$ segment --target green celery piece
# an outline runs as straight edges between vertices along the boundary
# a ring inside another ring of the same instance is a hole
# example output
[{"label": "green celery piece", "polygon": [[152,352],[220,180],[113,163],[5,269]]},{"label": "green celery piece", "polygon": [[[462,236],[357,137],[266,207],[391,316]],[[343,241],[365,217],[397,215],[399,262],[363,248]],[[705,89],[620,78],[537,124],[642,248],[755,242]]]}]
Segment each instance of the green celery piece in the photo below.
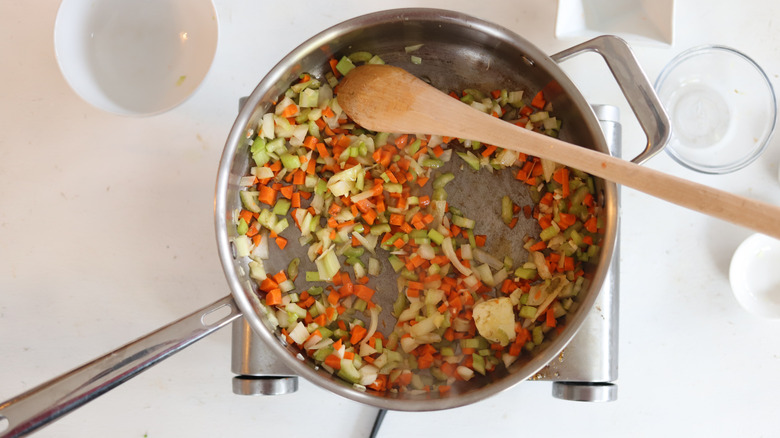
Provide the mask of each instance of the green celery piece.
[{"label": "green celery piece", "polygon": [[544,334],[541,326],[537,326],[533,328],[532,333],[532,338],[534,345],[538,345],[542,343],[544,339]]},{"label": "green celery piece", "polygon": [[560,231],[559,229],[552,225],[540,232],[540,237],[543,241],[547,241],[551,239],[557,235]]},{"label": "green celery piece", "polygon": [[245,220],[242,217],[238,222],[237,227],[237,231],[239,235],[245,235],[248,230],[248,225]]},{"label": "green celery piece", "polygon": [[432,187],[435,189],[443,189],[446,184],[452,181],[455,177],[453,173],[448,172],[439,175],[433,180]]},{"label": "green celery piece", "polygon": [[348,57],[353,63],[365,63],[371,60],[373,56],[370,52],[364,51],[352,52]]},{"label": "green celery piece", "polygon": [[244,190],[239,192],[242,203],[245,209],[254,213],[259,213],[261,210],[258,199],[259,192],[255,191]]},{"label": "green celery piece", "polygon": [[537,274],[537,270],[536,269],[532,269],[524,268],[520,267],[515,270],[514,275],[519,278],[527,280],[531,280],[535,278]]},{"label": "green celery piece", "polygon": [[537,309],[536,307],[532,306],[522,306],[519,312],[519,316],[522,318],[532,318],[536,315]]},{"label": "green celery piece", "polygon": [[456,152],[458,156],[462,158],[473,170],[478,171],[480,168],[480,162],[479,158],[472,153],[468,151],[466,152]]},{"label": "green celery piece", "polygon": [[289,210],[291,205],[291,201],[283,198],[277,200],[274,206],[273,211],[274,214],[280,216],[285,216]]},{"label": "green celery piece", "polygon": [[501,217],[503,222],[508,225],[510,224],[512,220],[514,215],[513,210],[513,202],[509,196],[506,195],[502,197],[501,204]]},{"label": "green celery piece", "polygon": [[480,355],[476,353],[472,353],[472,368],[477,372],[483,375],[485,375],[485,363],[484,358]]},{"label": "green celery piece", "polygon": [[299,272],[300,258],[296,257],[291,260],[289,264],[288,263],[287,274],[288,278],[292,279],[296,278]]},{"label": "green celery piece", "polygon": [[325,358],[334,352],[334,350],[332,347],[328,346],[329,347],[324,347],[320,349],[316,350],[312,357],[315,361],[322,362],[326,359]]},{"label": "green celery piece", "polygon": [[280,156],[280,158],[284,167],[289,170],[295,170],[300,168],[301,163],[300,158],[296,155],[285,153]]},{"label": "green celery piece", "polygon": [[355,66],[351,60],[347,56],[343,56],[336,65],[336,70],[343,75],[347,75],[351,70],[355,68]]},{"label": "green celery piece", "polygon": [[429,229],[427,234],[431,241],[439,245],[441,245],[444,239],[444,237],[441,233],[436,230],[432,228],[430,229]]},{"label": "green celery piece", "polygon": [[389,256],[388,257],[388,261],[391,265],[391,266],[396,273],[400,272],[404,267],[405,266],[403,262],[395,255],[391,255]]},{"label": "green celery piece", "polygon": [[259,137],[258,137],[253,140],[252,146],[251,144],[250,149],[250,153],[254,154],[255,153],[261,150],[265,150],[267,142],[266,142],[265,138]]},{"label": "green celery piece", "polygon": [[385,63],[382,59],[382,58],[377,55],[374,55],[372,58],[367,61],[367,64],[385,64]]},{"label": "green celery piece", "polygon": [[302,91],[299,98],[299,106],[303,108],[310,108],[318,106],[319,95],[319,91],[311,88],[307,88]]},{"label": "green celery piece", "polygon": [[413,155],[418,152],[422,144],[422,141],[418,138],[413,142],[406,147],[406,150],[409,155]]}]

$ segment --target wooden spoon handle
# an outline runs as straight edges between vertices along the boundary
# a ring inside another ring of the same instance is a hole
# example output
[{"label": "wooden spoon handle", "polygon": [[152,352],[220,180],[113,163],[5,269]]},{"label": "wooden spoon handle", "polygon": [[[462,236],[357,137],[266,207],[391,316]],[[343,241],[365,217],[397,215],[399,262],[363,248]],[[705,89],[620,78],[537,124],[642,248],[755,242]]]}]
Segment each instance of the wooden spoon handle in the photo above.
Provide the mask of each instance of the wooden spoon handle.
[{"label": "wooden spoon handle", "polygon": [[519,127],[479,111],[441,92],[398,67],[367,65],[358,68],[345,77],[338,90],[339,103],[350,117],[365,128],[378,131],[424,133],[475,140],[551,160],[640,191],[690,209],[737,224],[780,239],[780,207],[732,194],[667,174]]}]

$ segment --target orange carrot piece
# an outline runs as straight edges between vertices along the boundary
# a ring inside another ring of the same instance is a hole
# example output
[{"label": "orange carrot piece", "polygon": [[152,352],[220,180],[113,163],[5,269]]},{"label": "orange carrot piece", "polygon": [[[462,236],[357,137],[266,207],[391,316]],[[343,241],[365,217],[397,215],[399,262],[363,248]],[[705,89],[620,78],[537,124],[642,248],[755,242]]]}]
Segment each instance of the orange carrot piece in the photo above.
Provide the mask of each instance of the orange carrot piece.
[{"label": "orange carrot piece", "polygon": [[552,328],[556,327],[556,323],[557,323],[556,319],[554,315],[554,311],[552,308],[548,308],[546,312],[546,323],[547,327],[551,327]]},{"label": "orange carrot piece", "polygon": [[375,292],[375,290],[361,284],[354,285],[354,294],[359,298],[366,302],[370,302]]},{"label": "orange carrot piece", "polygon": [[279,248],[283,250],[286,246],[288,242],[287,239],[286,239],[282,237],[276,237],[275,240],[276,243]]},{"label": "orange carrot piece", "polygon": [[292,197],[293,191],[293,187],[288,185],[289,186],[282,186],[279,191],[282,195],[283,197],[287,199],[291,199]]},{"label": "orange carrot piece", "polygon": [[352,329],[350,341],[354,346],[363,339],[367,333],[367,329],[359,325],[355,325]]},{"label": "orange carrot piece", "polygon": [[539,91],[534,97],[532,100],[531,105],[539,109],[543,109],[546,103],[542,91]]},{"label": "orange carrot piece", "polygon": [[264,185],[260,187],[258,198],[259,202],[261,202],[271,206],[275,205],[276,197],[276,191],[270,187]]},{"label": "orange carrot piece", "polygon": [[335,354],[330,354],[325,358],[324,363],[326,365],[334,369],[339,370],[341,366],[341,358]]},{"label": "orange carrot piece", "polygon": [[291,207],[294,208],[300,208],[301,206],[301,196],[300,192],[295,192],[292,194],[291,201]]},{"label": "orange carrot piece", "polygon": [[276,288],[271,290],[267,293],[265,298],[266,300],[266,305],[271,306],[278,305],[282,304],[281,290],[278,288]]},{"label": "orange carrot piece", "polygon": [[540,241],[529,247],[529,250],[534,251],[540,251],[546,248],[547,247],[545,242],[544,241]]}]

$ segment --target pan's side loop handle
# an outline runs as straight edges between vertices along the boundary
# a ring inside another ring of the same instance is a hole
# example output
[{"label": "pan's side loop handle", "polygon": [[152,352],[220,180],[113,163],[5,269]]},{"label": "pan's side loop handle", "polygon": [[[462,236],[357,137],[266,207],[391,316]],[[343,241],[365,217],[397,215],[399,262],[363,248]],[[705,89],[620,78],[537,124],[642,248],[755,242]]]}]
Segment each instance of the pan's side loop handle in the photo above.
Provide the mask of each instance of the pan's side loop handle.
[{"label": "pan's side loop handle", "polygon": [[0,403],[0,425],[5,425],[5,430],[0,426],[0,438],[23,436],[51,422],[112,389],[150,367],[238,318],[242,315],[233,299],[230,295],[161,328],[65,374],[48,381],[20,395]]},{"label": "pan's side loop handle", "polygon": [[647,137],[648,141],[645,150],[631,161],[641,164],[662,150],[670,138],[671,132],[671,124],[668,116],[658,98],[652,85],[639,65],[637,60],[627,43],[621,38],[609,35],[597,37],[551,56],[554,61],[561,62],[573,56],[586,52],[595,52],[602,56],[617,82]]}]

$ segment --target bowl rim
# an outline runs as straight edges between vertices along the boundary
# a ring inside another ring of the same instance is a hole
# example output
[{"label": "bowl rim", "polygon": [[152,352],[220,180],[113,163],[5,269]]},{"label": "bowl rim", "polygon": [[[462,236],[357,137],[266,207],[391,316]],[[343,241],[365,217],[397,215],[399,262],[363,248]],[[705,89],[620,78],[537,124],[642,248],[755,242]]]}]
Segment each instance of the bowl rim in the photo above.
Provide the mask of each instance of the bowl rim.
[{"label": "bowl rim", "polygon": [[[715,44],[706,44],[692,47],[681,52],[665,65],[654,84],[654,88],[660,97],[660,91],[669,75],[682,63],[692,58],[714,52],[720,52],[735,56],[754,68],[766,85],[769,92],[767,94],[771,99],[770,127],[765,136],[751,154],[740,160],[728,164],[715,166],[711,165],[704,165],[687,159],[675,150],[674,146],[670,140],[665,149],[668,155],[677,162],[687,168],[706,174],[725,174],[734,172],[743,168],[754,162],[764,152],[773,136],[777,122],[777,100],[774,88],[768,76],[758,63],[750,57],[737,49],[728,46]],[[674,136],[674,130],[672,125],[672,136]]]},{"label": "bowl rim", "polygon": [[[64,56],[62,52],[63,28],[63,19],[69,7],[75,3],[94,3],[94,1],[74,0],[62,0],[58,8],[54,23],[52,35],[54,55],[58,68],[67,85],[80,99],[96,109],[115,115],[141,118],[162,114],[180,106],[189,100],[201,87],[210,74],[219,47],[220,33],[220,28],[218,12],[213,0],[204,0],[204,5],[213,15],[212,25],[208,26],[208,35],[209,43],[204,47],[210,51],[207,55],[208,59],[202,63],[205,68],[202,72],[198,69],[197,75],[192,75],[197,81],[187,92],[171,103],[148,110],[136,110],[128,109],[114,102],[102,92],[99,99],[91,98],[83,86],[73,79],[72,75],[73,67],[69,66],[71,62],[64,61]],[[78,61],[77,69],[84,70],[90,69]],[[192,9],[192,3],[186,2],[187,9]],[[204,52],[200,48],[198,52]]]},{"label": "bowl rim", "polygon": [[754,252],[756,248],[769,246],[775,250],[780,251],[780,241],[760,233],[756,233],[751,235],[739,244],[733,255],[730,263],[729,272],[729,281],[732,292],[737,301],[744,309],[752,314],[769,319],[780,319],[780,306],[778,306],[779,311],[773,311],[762,305],[761,301],[756,299],[747,286],[744,277],[746,276],[747,270],[755,255]]}]

